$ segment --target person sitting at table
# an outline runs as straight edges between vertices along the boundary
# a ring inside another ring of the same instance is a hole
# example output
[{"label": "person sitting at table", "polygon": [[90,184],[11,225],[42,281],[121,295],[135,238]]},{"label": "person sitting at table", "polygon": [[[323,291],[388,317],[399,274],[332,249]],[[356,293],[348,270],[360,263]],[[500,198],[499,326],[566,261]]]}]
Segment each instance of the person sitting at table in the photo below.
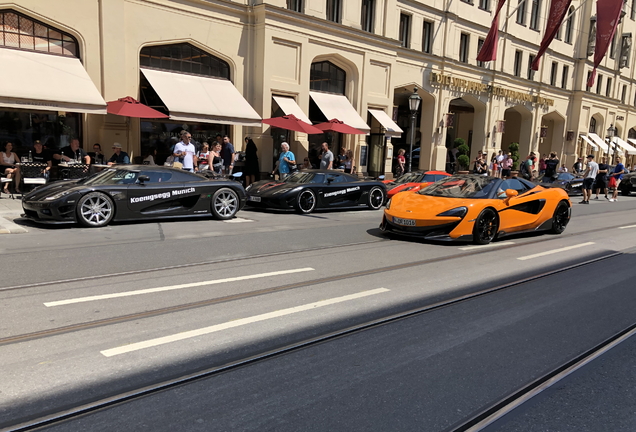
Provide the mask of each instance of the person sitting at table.
[{"label": "person sitting at table", "polygon": [[75,138],[71,140],[70,145],[64,147],[60,150],[60,154],[54,154],[53,158],[62,162],[67,162],[73,160],[77,160],[89,166],[91,160],[89,155],[80,147],[79,139]]},{"label": "person sitting at table", "polygon": [[155,160],[156,154],[157,156],[157,151],[156,147],[150,147],[147,154],[145,156],[141,162],[145,165],[149,165],[154,166],[156,165]]},{"label": "person sitting at table", "polygon": [[108,165],[119,164],[130,164],[130,159],[127,153],[122,151],[122,146],[118,143],[114,143],[112,147],[114,153],[108,161]]},{"label": "person sitting at table", "polygon": [[94,164],[104,164],[105,162],[105,156],[102,151],[101,145],[99,143],[95,143],[93,146],[93,152],[89,153],[89,156],[91,156],[91,163]]},{"label": "person sitting at table", "polygon": [[42,144],[38,139],[34,143],[34,151],[32,154],[32,162],[42,164],[47,166],[41,170],[43,174],[45,178],[49,178],[49,173],[52,166],[52,157],[49,151],[43,148]]},{"label": "person sitting at table", "polygon": [[[16,165],[19,161],[17,154],[13,152],[13,144],[10,142],[6,142],[3,147],[3,150],[0,159],[0,174],[4,174],[9,179],[13,178],[15,186],[16,193],[22,193],[19,189],[20,179],[20,167]],[[9,194],[8,187],[9,183],[6,183],[4,189],[4,193]]]}]

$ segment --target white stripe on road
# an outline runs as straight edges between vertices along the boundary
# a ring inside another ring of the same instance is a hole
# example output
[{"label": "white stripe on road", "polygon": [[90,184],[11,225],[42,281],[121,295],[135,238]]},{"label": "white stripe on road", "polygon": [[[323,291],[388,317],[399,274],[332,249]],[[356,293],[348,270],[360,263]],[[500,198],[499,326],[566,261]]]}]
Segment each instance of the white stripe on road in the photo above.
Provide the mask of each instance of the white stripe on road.
[{"label": "white stripe on road", "polygon": [[632,225],[628,226],[624,226],[617,228],[620,229],[625,229],[632,228],[636,228],[636,225]]},{"label": "white stripe on road", "polygon": [[131,291],[109,294],[90,296],[44,303],[45,307],[50,307],[100,300],[139,295],[167,291],[174,290],[232,282],[275,276],[304,272],[316,270],[312,268],[295,269],[264,273],[235,277],[223,279],[206,281],[184,284],[168,286],[146,289]]},{"label": "white stripe on road", "polygon": [[225,220],[222,222],[229,223],[241,223],[250,222],[254,222],[254,220],[247,219],[245,218],[236,217],[232,219]]},{"label": "white stripe on road", "polygon": [[109,357],[143,349],[170,343],[217,332],[224,330],[293,314],[335,304],[370,296],[390,291],[389,289],[383,288],[376,289],[316,302],[276,311],[236,320],[207,327],[140,342],[105,350],[101,351],[102,355]]},{"label": "white stripe on road", "polygon": [[584,243],[553,250],[535,254],[517,258],[519,260],[527,260],[540,257],[554,254],[575,249],[588,246],[596,244],[593,242]]},{"label": "white stripe on road", "polygon": [[463,250],[463,251],[479,249],[485,248],[489,248],[493,247],[511,245],[515,243],[513,242],[509,241],[507,242],[502,242],[492,243],[485,245],[481,245],[462,247],[458,248],[459,250]]}]

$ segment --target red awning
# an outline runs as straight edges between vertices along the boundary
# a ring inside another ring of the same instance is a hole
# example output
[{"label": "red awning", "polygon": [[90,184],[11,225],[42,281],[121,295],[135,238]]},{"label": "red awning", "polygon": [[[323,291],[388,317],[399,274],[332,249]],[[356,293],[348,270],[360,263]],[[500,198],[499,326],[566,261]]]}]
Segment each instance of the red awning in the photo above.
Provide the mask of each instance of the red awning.
[{"label": "red awning", "polygon": [[310,134],[319,134],[324,133],[323,130],[317,128],[308,123],[301,120],[292,114],[284,116],[267,119],[262,120],[262,123],[268,124],[272,126],[284,129],[296,131],[305,133]]},{"label": "red awning", "polygon": [[162,113],[141,103],[132,97],[124,97],[126,98],[121,98],[116,101],[107,102],[107,113],[123,116],[137,118],[168,118],[169,116]]},{"label": "red awning", "polygon": [[365,132],[350,126],[341,121],[337,119],[331,119],[330,121],[316,125],[315,127],[323,131],[330,131],[342,133],[347,134],[359,134],[366,135],[367,132]]}]

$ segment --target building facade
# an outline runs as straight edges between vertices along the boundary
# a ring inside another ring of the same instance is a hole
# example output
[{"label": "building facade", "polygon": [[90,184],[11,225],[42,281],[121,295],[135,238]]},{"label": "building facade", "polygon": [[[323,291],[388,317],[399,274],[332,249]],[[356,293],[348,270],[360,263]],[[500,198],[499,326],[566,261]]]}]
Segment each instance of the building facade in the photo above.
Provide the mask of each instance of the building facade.
[{"label": "building facade", "polygon": [[[613,149],[630,156],[629,139],[636,139],[636,87],[630,34],[636,29],[634,6],[628,2],[611,49],[599,67],[596,84],[586,89],[587,76],[592,67],[590,48],[594,30],[596,3],[574,0],[563,26],[534,73],[529,67],[542,39],[549,7],[548,0],[509,0],[501,11],[497,60],[482,64],[475,59],[492,22],[495,0],[430,1],[368,0],[182,0],[67,0],[59,3],[36,0],[0,1],[0,75],[0,141],[16,141],[19,148],[28,148],[35,139],[44,140],[51,149],[65,145],[72,136],[79,136],[85,149],[97,142],[106,148],[118,141],[134,158],[156,148],[164,157],[182,129],[187,129],[199,143],[220,134],[228,134],[239,150],[248,136],[258,145],[261,171],[271,172],[280,142],[288,141],[298,160],[308,155],[315,163],[320,143],[327,140],[334,150],[353,149],[359,171],[376,175],[391,171],[395,149],[410,146],[411,126],[408,98],[415,90],[422,99],[415,123],[413,168],[445,169],[448,151],[456,138],[463,138],[470,147],[472,160],[480,149],[490,154],[518,142],[521,154],[555,152],[569,168],[578,156],[593,151],[602,154]],[[364,135],[310,135],[271,128],[259,120],[291,113],[316,123],[337,118],[368,133]],[[166,120],[143,120],[106,114],[105,102],[131,96],[171,116]],[[610,125],[616,128],[616,144],[608,145],[604,138]],[[19,62],[19,71],[10,71],[11,62]]]}]

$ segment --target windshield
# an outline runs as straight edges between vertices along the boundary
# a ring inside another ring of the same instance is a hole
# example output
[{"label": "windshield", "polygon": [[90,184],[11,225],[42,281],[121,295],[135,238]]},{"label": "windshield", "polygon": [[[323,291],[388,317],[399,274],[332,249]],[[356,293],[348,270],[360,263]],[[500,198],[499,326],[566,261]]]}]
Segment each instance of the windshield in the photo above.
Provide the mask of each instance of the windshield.
[{"label": "windshield", "polygon": [[488,198],[494,186],[499,180],[493,177],[473,176],[449,176],[417,192],[422,195],[455,198]]},{"label": "windshield", "polygon": [[[422,173],[420,172],[411,172],[413,173],[408,173],[403,175],[396,179],[393,183],[398,184],[411,183],[415,182],[419,182],[421,177],[422,177]],[[432,181],[430,180],[425,180],[428,181]]]},{"label": "windshield", "polygon": [[560,173],[558,176],[558,180],[570,180],[575,178],[575,176],[571,174],[567,173]]},{"label": "windshield", "polygon": [[107,169],[85,179],[80,183],[87,185],[110,185],[133,184],[135,183],[139,174],[138,172],[127,170]]},{"label": "windshield", "polygon": [[302,172],[297,172],[288,177],[283,181],[286,183],[296,183],[300,184],[317,183],[322,184],[325,180],[325,175],[320,173]]}]

